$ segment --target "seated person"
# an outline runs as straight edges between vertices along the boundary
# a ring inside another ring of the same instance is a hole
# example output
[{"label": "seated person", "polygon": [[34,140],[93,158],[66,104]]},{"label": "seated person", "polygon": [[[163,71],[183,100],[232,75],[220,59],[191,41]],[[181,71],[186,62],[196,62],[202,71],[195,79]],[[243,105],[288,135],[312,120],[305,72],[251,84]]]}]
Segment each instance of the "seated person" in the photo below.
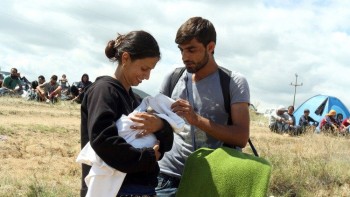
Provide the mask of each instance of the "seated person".
[{"label": "seated person", "polygon": [[38,93],[37,86],[43,84],[45,81],[45,77],[42,75],[40,75],[37,80],[31,82],[31,87],[28,91],[28,93],[26,97],[27,97],[27,100],[37,100],[37,101],[39,100],[38,95]]},{"label": "seated person", "polygon": [[289,120],[289,116],[285,113],[287,111],[285,107],[281,105],[275,110],[275,111],[271,113],[269,120],[269,127],[271,131],[276,132],[287,132],[289,129],[289,124],[286,122]]},{"label": "seated person", "polygon": [[336,111],[332,109],[333,110],[330,110],[328,114],[326,114],[324,118],[322,120],[320,124],[320,129],[323,131],[331,130],[333,132],[338,132],[340,129],[335,117],[336,117]]},{"label": "seated person", "polygon": [[40,102],[41,101],[46,101],[47,103],[57,101],[57,99],[60,95],[61,90],[61,86],[57,83],[57,77],[58,76],[54,75],[50,78],[50,82],[46,82],[42,84],[37,86],[37,89]]},{"label": "seated person", "polygon": [[84,97],[84,94],[85,88],[91,84],[93,83],[89,80],[89,75],[85,73],[85,74],[82,75],[81,80],[77,85],[76,87],[74,86],[71,87],[71,94],[75,97],[73,97],[72,101],[74,101],[78,103],[81,103]]},{"label": "seated person", "polygon": [[349,117],[345,119],[344,119],[342,123],[343,132],[348,133],[350,133],[350,117]]},{"label": "seated person", "polygon": [[68,95],[69,91],[69,86],[68,79],[67,79],[65,74],[63,74],[61,79],[59,81],[60,87],[61,85],[62,91],[61,89],[62,94],[67,95]]},{"label": "seated person", "polygon": [[289,117],[287,121],[286,122],[288,125],[288,130],[289,130],[291,134],[297,135],[301,134],[301,129],[299,125],[296,125],[296,122],[294,114],[293,116],[294,110],[294,106],[289,106],[287,112],[285,112],[288,116]]},{"label": "seated person", "polygon": [[342,126],[343,118],[343,114],[339,113],[336,115],[336,121],[338,126],[340,130],[341,133],[343,130],[343,124]]},{"label": "seated person", "polygon": [[318,126],[319,122],[315,120],[311,117],[309,116],[310,112],[309,109],[304,109],[304,114],[300,117],[299,122],[299,127],[300,125],[305,132],[305,129],[311,126],[316,127]]},{"label": "seated person", "polygon": [[11,72],[10,76],[6,77],[3,81],[2,85],[0,89],[0,96],[5,94],[16,95],[21,95],[23,92],[22,84],[20,78],[20,72],[19,74],[16,68],[12,68],[10,74]]},{"label": "seated person", "polygon": [[[120,119],[117,120],[116,125],[119,136],[123,137],[126,141],[136,148],[152,147],[157,143],[157,139],[153,133],[147,135],[142,131],[137,131],[130,129],[131,125],[135,124],[130,118],[136,113],[148,110],[149,106],[153,111],[147,111],[150,113],[154,113],[161,118],[169,122],[175,132],[180,132],[184,129],[185,121],[171,110],[171,105],[174,101],[174,100],[162,94],[157,94],[154,98],[150,96],[144,98],[142,102],[132,113],[127,116],[123,115]],[[83,163],[92,166],[88,175],[86,176],[85,181],[88,186],[88,191],[87,196],[116,196],[125,177],[126,173],[121,172],[109,166],[97,155],[89,143],[88,142],[78,155],[77,162]]]}]

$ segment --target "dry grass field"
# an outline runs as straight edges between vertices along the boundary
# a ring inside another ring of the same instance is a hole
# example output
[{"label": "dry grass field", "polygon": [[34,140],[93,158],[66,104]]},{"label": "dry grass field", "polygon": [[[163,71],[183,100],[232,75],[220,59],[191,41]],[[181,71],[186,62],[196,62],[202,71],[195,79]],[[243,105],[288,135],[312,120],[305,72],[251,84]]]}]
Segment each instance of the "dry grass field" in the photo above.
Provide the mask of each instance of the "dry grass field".
[{"label": "dry grass field", "polygon": [[[17,98],[0,97],[0,196],[5,197],[21,196],[50,197],[60,196],[64,197],[71,196],[79,196],[80,178],[80,165],[74,161],[80,149],[80,105],[67,102],[61,102],[54,104],[39,103]],[[267,121],[264,117],[251,114],[251,138],[261,157],[269,160],[273,167],[268,196],[350,196],[350,136],[337,136],[309,133],[297,137],[271,133],[267,127]],[[243,152],[251,153],[250,148],[246,147]]]}]

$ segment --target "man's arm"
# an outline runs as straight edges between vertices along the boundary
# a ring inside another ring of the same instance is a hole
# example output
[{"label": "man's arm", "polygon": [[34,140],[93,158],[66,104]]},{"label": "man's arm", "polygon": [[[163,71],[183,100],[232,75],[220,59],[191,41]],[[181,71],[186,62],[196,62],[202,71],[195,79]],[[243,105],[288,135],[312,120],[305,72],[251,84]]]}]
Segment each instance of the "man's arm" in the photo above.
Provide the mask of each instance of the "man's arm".
[{"label": "man's arm", "polygon": [[206,118],[205,118],[194,112],[188,101],[180,99],[179,98],[172,106],[173,111],[186,119],[188,123],[198,128],[212,136],[218,140],[231,145],[238,146],[244,148],[248,142],[249,136],[249,125],[250,121],[249,110],[249,103],[236,103],[231,105],[231,109],[232,125],[224,125],[218,124]]},{"label": "man's arm", "polygon": [[18,88],[13,89],[17,92],[21,91],[22,89],[23,91],[22,83],[20,79],[18,77],[17,84]]},{"label": "man's arm", "polygon": [[8,85],[8,80],[11,80],[7,77],[3,80],[2,87],[2,88],[9,89],[7,85]]}]

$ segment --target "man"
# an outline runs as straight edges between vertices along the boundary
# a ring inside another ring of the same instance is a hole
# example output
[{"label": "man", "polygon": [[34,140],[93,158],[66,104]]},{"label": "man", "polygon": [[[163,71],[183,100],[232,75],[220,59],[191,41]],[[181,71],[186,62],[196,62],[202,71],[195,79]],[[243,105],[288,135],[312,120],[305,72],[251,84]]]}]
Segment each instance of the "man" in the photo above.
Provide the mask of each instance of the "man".
[{"label": "man", "polygon": [[20,95],[22,92],[22,84],[20,80],[20,72],[19,74],[16,68],[12,68],[10,74],[11,72],[10,76],[6,77],[4,80],[0,89],[0,95],[7,93],[14,95],[15,94]]},{"label": "man", "polygon": [[46,101],[48,104],[51,100],[51,102],[55,102],[60,95],[61,90],[61,86],[57,83],[57,79],[58,79],[57,75],[53,75],[50,79],[50,81],[39,85],[37,87],[39,99],[41,101]]},{"label": "man", "polygon": [[285,112],[287,111],[285,107],[281,105],[275,110],[275,111],[271,113],[269,121],[269,127],[271,131],[281,133],[285,132],[289,130],[289,125],[288,123],[289,117]]},{"label": "man", "polygon": [[319,122],[315,120],[311,117],[309,116],[310,112],[310,110],[308,109],[304,109],[304,114],[300,117],[299,121],[299,125],[300,125],[303,131],[304,132],[305,132],[307,128],[313,127],[317,127],[319,123]]},{"label": "man", "polygon": [[40,99],[39,93],[40,95],[38,88],[37,90],[38,85],[40,85],[44,83],[45,83],[45,77],[42,75],[40,75],[37,80],[31,82],[31,88],[29,89],[26,98],[27,96],[27,100],[34,100],[39,101]]},{"label": "man", "polygon": [[[156,189],[158,196],[175,196],[184,167],[185,162],[187,157],[195,150],[202,147],[216,148],[221,147],[223,143],[241,148],[245,147],[249,138],[249,110],[250,96],[248,84],[244,76],[237,72],[233,72],[230,80],[230,97],[232,125],[227,125],[229,114],[225,111],[223,95],[220,82],[219,71],[219,67],[214,58],[214,53],[216,42],[216,32],[213,24],[209,21],[200,17],[193,17],[186,21],[178,30],[175,41],[178,44],[186,70],[179,79],[170,96],[176,101],[172,106],[172,110],[186,120],[185,130],[179,134],[174,134],[174,143],[171,151],[167,152],[159,163],[161,172],[158,177],[159,183]],[[161,90],[162,94],[169,92],[169,84],[171,80],[170,73],[163,83]]]},{"label": "man", "polygon": [[43,75],[39,75],[41,76],[38,76],[38,85],[40,85],[44,83],[45,83],[45,77]]}]

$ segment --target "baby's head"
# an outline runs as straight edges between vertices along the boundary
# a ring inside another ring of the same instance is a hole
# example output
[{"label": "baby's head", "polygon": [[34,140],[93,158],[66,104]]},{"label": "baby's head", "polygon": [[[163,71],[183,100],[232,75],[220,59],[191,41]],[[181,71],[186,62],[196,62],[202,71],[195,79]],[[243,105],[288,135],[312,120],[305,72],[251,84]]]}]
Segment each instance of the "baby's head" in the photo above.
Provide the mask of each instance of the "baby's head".
[{"label": "baby's head", "polygon": [[146,110],[147,113],[154,114],[158,114],[153,108],[149,106]]}]

